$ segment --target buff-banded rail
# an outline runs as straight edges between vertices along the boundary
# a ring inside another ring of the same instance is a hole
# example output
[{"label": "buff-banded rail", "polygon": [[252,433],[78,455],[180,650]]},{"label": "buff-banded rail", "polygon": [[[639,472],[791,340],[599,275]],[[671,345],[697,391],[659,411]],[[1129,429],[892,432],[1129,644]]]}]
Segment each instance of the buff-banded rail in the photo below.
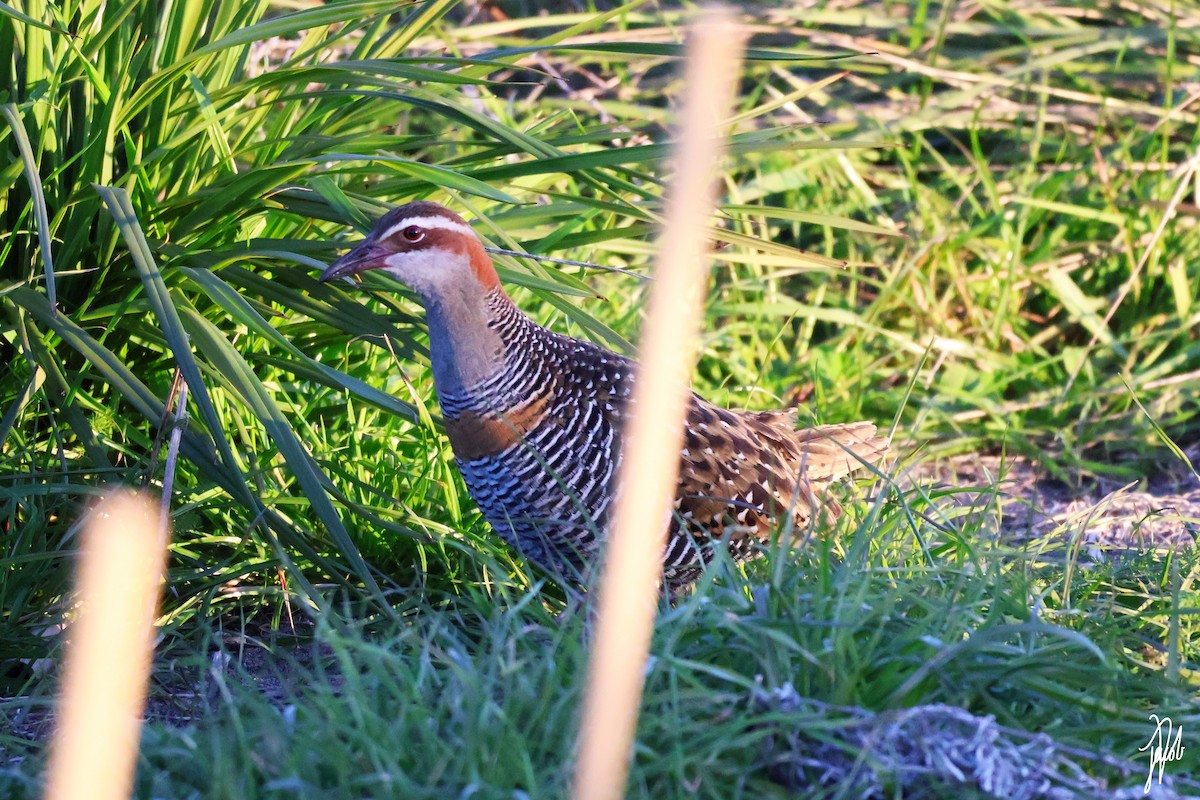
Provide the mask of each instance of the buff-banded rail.
[{"label": "buff-banded rail", "polygon": [[[601,347],[536,325],[507,295],[479,238],[460,216],[435,202],[417,201],[395,208],[382,217],[367,238],[322,273],[322,282],[377,269],[391,274],[419,296],[427,313],[432,371],[447,435],[467,488],[492,528],[524,556],[554,574],[579,579],[597,562],[614,499],[635,362]],[[798,428],[792,411],[743,412],[718,407],[693,393],[690,399],[678,481],[663,559],[664,582],[672,589],[692,581],[723,539],[735,560],[750,557],[790,513],[797,532],[840,513],[838,502],[828,495],[829,484],[861,467],[878,464],[889,444],[869,421]]]}]

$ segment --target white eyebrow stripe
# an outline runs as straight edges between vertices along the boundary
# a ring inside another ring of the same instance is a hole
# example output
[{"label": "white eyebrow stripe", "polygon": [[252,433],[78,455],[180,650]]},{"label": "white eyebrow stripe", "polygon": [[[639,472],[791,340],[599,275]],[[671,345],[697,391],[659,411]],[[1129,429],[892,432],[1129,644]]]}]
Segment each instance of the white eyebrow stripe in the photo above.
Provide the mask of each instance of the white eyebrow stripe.
[{"label": "white eyebrow stripe", "polygon": [[408,217],[386,230],[379,238],[388,239],[399,231],[410,226],[417,226],[427,229],[439,229],[455,231],[460,233],[474,235],[473,231],[469,226],[441,216],[423,216],[419,217]]}]

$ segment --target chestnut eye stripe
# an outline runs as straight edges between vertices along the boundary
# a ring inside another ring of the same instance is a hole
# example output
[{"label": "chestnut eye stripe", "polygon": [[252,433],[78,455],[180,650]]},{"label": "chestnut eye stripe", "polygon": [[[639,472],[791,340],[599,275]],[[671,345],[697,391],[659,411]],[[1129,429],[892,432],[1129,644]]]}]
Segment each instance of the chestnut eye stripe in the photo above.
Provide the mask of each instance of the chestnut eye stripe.
[{"label": "chestnut eye stripe", "polygon": [[379,239],[386,240],[410,227],[418,227],[424,230],[438,229],[452,231],[467,235],[474,235],[470,227],[464,224],[439,216],[422,216],[418,217],[409,217],[400,221],[383,232]]}]

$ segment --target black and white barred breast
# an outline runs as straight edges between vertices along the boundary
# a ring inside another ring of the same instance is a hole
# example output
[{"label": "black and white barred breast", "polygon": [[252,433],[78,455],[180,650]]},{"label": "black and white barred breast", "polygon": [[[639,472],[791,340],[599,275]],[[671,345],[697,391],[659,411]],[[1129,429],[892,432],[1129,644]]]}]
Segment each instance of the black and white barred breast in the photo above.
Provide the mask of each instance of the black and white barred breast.
[{"label": "black and white barred breast", "polygon": [[[597,346],[542,329],[499,294],[490,300],[493,326],[504,344],[504,368],[467,393],[440,398],[450,440],[467,487],[488,522],[524,555],[550,572],[581,581],[598,557],[616,492],[622,438],[635,363]],[[866,462],[873,463],[887,447],[872,424],[830,425],[796,431],[794,416],[787,412],[745,413],[722,409],[693,394],[688,412],[675,505],[664,556],[664,578],[669,586],[689,581],[711,556],[715,542],[726,536],[734,558],[749,557],[784,515],[790,513],[798,526],[807,526],[821,509],[835,516],[838,506],[816,489]]]}]

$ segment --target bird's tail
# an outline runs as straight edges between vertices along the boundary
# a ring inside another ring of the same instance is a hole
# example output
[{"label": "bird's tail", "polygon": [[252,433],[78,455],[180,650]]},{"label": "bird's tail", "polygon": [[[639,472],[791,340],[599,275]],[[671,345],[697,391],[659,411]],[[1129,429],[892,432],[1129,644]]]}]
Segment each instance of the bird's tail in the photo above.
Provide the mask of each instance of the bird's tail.
[{"label": "bird's tail", "polygon": [[867,465],[876,466],[887,453],[890,443],[888,438],[876,434],[876,425],[871,422],[864,421],[852,423],[821,425],[795,431],[803,456],[806,474],[818,477],[821,482],[831,482]]}]

